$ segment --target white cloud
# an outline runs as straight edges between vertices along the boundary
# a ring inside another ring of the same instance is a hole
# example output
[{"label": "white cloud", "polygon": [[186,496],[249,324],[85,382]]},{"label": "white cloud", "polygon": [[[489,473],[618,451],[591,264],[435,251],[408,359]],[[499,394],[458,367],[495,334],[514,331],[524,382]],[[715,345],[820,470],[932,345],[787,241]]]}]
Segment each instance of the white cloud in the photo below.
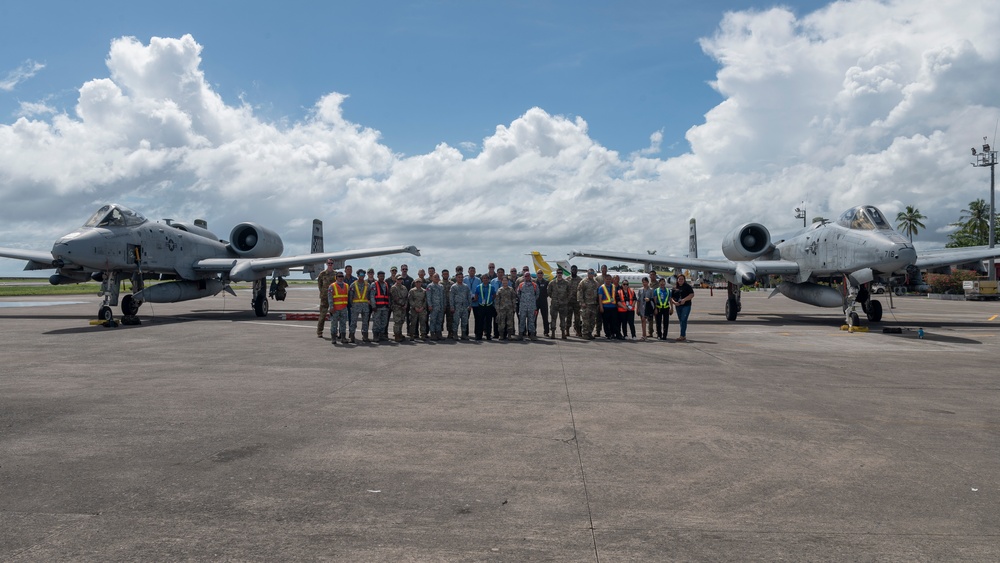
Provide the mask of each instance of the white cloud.
[{"label": "white cloud", "polygon": [[11,71],[2,79],[0,79],[0,91],[5,91],[9,92],[14,90],[19,84],[33,77],[41,70],[45,68],[45,65],[29,59],[24,62],[17,68]]},{"label": "white cloud", "polygon": [[998,15],[985,10],[970,23],[964,3],[925,0],[904,2],[842,1],[800,18],[783,8],[727,14],[714,35],[702,41],[703,50],[720,64],[714,85],[725,99],[688,130],[689,152],[670,159],[658,158],[663,133],[652,133],[649,147],[625,157],[591,139],[585,119],[558,116],[536,106],[478,143],[440,144],[430,153],[403,157],[384,144],[378,131],[344,119],[347,96],[333,91],[319,99],[307,117],[297,122],[266,121],[247,105],[226,105],[201,71],[201,47],[192,37],[114,40],[107,59],[109,76],[82,84],[74,113],[50,114],[41,106],[0,127],[0,193],[8,204],[0,208],[0,240],[3,244],[45,248],[56,235],[78,225],[100,202],[115,201],[134,206],[151,217],[206,218],[223,237],[236,222],[254,220],[278,229],[290,251],[306,251],[308,222],[315,216],[325,221],[328,249],[416,243],[426,255],[410,264],[528,263],[525,253],[536,248],[553,257],[579,247],[685,254],[688,218],[698,218],[701,252],[717,253],[721,237],[739,222],[757,220],[781,232],[798,225],[792,210],[804,201],[810,216],[834,218],[850,206],[871,202],[891,216],[909,204],[929,216],[918,242],[945,242],[945,228],[972,199],[988,196],[988,174],[969,166],[968,147],[992,132],[1000,111],[990,94],[1000,89]]}]

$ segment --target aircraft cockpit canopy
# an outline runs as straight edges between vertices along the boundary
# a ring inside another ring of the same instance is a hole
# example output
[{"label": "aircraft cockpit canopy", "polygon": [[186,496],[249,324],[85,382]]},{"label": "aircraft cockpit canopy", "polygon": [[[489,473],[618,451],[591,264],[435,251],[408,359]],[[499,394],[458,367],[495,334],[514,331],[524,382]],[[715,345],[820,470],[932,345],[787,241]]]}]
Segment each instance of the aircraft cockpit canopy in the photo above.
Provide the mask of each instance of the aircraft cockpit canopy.
[{"label": "aircraft cockpit canopy", "polygon": [[126,226],[136,226],[146,222],[147,220],[143,215],[129,208],[116,204],[109,204],[103,206],[88,219],[83,227],[103,227]]},{"label": "aircraft cockpit canopy", "polygon": [[857,230],[892,230],[892,227],[880,210],[873,206],[858,206],[843,213],[836,223],[844,227]]}]

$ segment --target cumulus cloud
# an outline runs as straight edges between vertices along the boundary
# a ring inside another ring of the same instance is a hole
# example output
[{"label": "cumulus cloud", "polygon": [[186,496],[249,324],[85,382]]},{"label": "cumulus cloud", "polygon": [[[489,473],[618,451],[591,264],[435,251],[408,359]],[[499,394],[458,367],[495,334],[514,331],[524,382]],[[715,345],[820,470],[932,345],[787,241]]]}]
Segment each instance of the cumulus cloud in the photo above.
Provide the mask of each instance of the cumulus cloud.
[{"label": "cumulus cloud", "polygon": [[383,142],[378,131],[344,118],[348,96],[333,91],[319,99],[305,118],[294,122],[263,120],[248,104],[229,105],[214,91],[201,68],[202,48],[193,37],[114,40],[106,61],[110,75],[82,84],[73,113],[48,114],[44,106],[26,106],[15,123],[0,125],[0,192],[8,203],[0,208],[0,240],[6,245],[45,247],[59,233],[71,229],[101,203],[118,200],[152,217],[205,218],[221,236],[238,221],[255,220],[279,230],[292,253],[307,250],[309,221],[316,216],[325,222],[328,249],[416,243],[426,255],[410,264],[527,264],[526,252],[536,248],[556,259],[575,246],[684,255],[689,217],[698,218],[701,252],[716,253],[722,236],[739,222],[757,220],[780,232],[796,227],[793,209],[804,202],[810,216],[834,217],[854,204],[877,204],[891,217],[910,204],[927,214],[927,229],[916,238],[923,245],[945,242],[945,228],[971,200],[988,195],[986,174],[969,166],[968,147],[992,131],[1000,112],[990,93],[998,91],[998,16],[985,11],[970,23],[965,5],[941,0],[885,2],[840,1],[801,17],[784,8],[728,13],[701,48],[720,65],[713,85],[725,98],[687,131],[690,151],[673,158],[658,158],[663,133],[653,132],[648,148],[626,156],[591,139],[585,118],[554,115],[536,106],[477,143],[440,144],[430,153],[403,157]]},{"label": "cumulus cloud", "polygon": [[0,79],[0,91],[4,91],[8,92],[12,91],[21,83],[33,77],[41,70],[46,67],[45,65],[29,59],[24,62],[17,68],[11,71],[2,79]]}]

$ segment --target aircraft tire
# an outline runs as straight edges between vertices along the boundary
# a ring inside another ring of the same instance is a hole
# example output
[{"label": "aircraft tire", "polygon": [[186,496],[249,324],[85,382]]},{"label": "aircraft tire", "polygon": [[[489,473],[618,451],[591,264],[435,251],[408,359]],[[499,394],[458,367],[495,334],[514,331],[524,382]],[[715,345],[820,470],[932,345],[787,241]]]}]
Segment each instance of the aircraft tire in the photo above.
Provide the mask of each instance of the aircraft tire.
[{"label": "aircraft tire", "polygon": [[135,299],[132,295],[125,295],[122,300],[121,308],[124,316],[133,316],[137,314],[139,309],[139,305]]},{"label": "aircraft tire", "polygon": [[855,312],[852,311],[849,315],[851,319],[851,325],[854,326],[860,326],[860,319],[859,315]]},{"label": "aircraft tire", "polygon": [[868,320],[871,322],[880,322],[882,317],[882,307],[880,302],[876,300],[871,300],[869,303],[867,313]]},{"label": "aircraft tire", "polygon": [[266,317],[268,313],[269,307],[268,301],[266,297],[255,300],[253,305],[254,311],[257,317]]},{"label": "aircraft tire", "polygon": [[729,298],[726,303],[725,310],[725,315],[727,320],[731,321],[735,321],[737,318],[739,310],[740,309],[739,304],[735,298]]},{"label": "aircraft tire", "polygon": [[113,310],[108,306],[102,306],[99,310],[99,314],[98,316],[100,320],[105,322],[109,322],[113,321]]}]

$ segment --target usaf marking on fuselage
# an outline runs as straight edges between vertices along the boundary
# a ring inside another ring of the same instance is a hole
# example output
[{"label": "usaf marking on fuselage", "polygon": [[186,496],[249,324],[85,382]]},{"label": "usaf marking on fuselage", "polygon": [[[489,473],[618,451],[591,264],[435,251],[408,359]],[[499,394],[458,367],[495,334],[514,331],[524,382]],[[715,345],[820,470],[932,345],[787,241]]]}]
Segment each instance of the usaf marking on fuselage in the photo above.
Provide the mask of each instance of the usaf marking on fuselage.
[{"label": "usaf marking on fuselage", "polygon": [[[121,282],[126,276],[131,280],[132,292],[122,298],[122,313],[127,316],[134,316],[143,302],[168,303],[213,296],[224,290],[235,295],[229,284],[233,282],[253,282],[252,306],[257,316],[262,317],[268,313],[267,277],[287,277],[291,268],[301,268],[315,276],[319,265],[330,259],[342,265],[344,260],[400,253],[420,254],[416,246],[401,246],[330,252],[323,252],[322,223],[316,219],[313,224],[311,254],[282,257],[283,243],[277,233],[255,223],[244,222],[233,228],[228,242],[220,239],[203,224],[175,222],[153,223],[132,209],[116,204],[102,206],[83,226],[59,238],[49,252],[0,248],[0,257],[28,260],[25,270],[56,269],[49,280],[52,285],[84,282],[93,279],[102,280],[100,318],[106,321],[114,319],[111,307],[118,304]],[[144,279],[172,280],[145,287]]]},{"label": "usaf marking on fuselage", "polygon": [[[577,256],[642,263],[720,273],[728,280],[727,320],[735,320],[741,309],[740,286],[754,283],[759,276],[780,275],[783,280],[774,291],[801,302],[822,307],[842,307],[848,324],[858,324],[859,318],[853,307],[859,301],[869,321],[879,322],[882,315],[881,302],[871,298],[869,289],[872,281],[905,274],[907,270],[932,268],[1000,257],[1000,248],[977,247],[918,251],[902,235],[895,231],[880,210],[873,206],[859,206],[845,211],[836,222],[818,222],[781,240],[772,241],[769,231],[760,223],[747,223],[736,228],[723,238],[722,250],[726,260],[587,250],[570,252],[571,257]],[[846,295],[834,288],[817,282],[844,279],[849,289]]]}]

